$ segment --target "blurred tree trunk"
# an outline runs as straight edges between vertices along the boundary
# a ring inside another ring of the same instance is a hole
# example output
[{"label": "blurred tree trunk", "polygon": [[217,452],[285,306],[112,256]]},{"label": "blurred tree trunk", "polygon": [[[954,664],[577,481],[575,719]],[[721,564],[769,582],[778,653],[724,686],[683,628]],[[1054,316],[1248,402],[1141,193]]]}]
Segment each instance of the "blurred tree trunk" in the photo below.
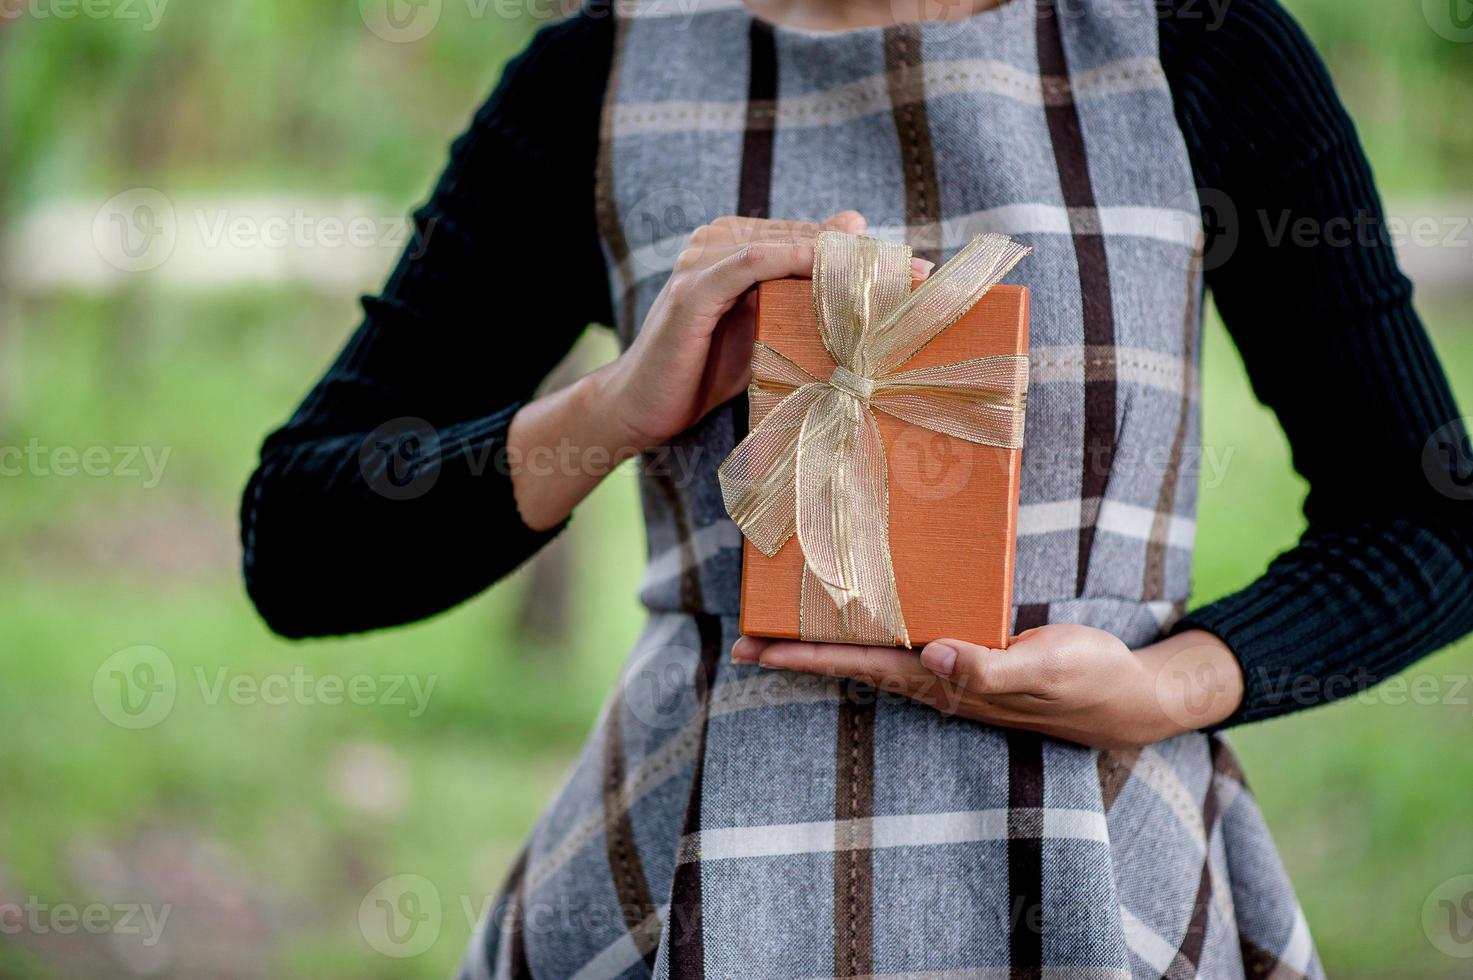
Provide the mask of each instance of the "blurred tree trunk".
[{"label": "blurred tree trunk", "polygon": [[[573,611],[573,576],[577,556],[581,550],[584,528],[576,522],[533,558],[529,571],[530,585],[522,594],[516,621],[519,636],[557,653],[565,649],[570,635],[569,621]],[[558,390],[592,370],[602,360],[586,336],[569,353],[538,389],[539,395]]]},{"label": "blurred tree trunk", "polygon": [[572,604],[572,576],[580,532],[571,527],[535,556],[529,571],[530,585],[522,596],[516,621],[517,635],[559,656],[566,648],[569,635],[569,620]]}]

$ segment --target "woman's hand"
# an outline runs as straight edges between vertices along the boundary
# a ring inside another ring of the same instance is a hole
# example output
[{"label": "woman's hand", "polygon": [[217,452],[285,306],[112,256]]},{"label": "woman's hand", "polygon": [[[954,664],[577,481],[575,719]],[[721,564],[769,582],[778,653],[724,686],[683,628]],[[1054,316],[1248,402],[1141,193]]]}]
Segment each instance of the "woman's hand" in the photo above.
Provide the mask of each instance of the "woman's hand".
[{"label": "woman's hand", "polygon": [[1020,633],[1004,651],[950,639],[931,642],[921,653],[893,648],[740,638],[731,653],[734,661],[858,680],[885,692],[905,695],[949,714],[1000,726],[1019,728],[1098,748],[1138,747],[1221,722],[1234,712],[1242,698],[1243,676],[1235,656],[1220,639],[1204,631],[1187,630],[1134,652],[1104,630],[1075,625],[1048,625]]},{"label": "woman's hand", "polygon": [[755,305],[752,287],[765,280],[811,275],[815,238],[824,229],[862,234],[866,220],[855,211],[835,214],[822,224],[722,216],[692,234],[630,348],[601,373],[602,392],[608,411],[621,425],[630,443],[643,451],[689,429],[714,408],[742,393],[750,380]]},{"label": "woman's hand", "polygon": [[617,464],[690,428],[714,408],[741,393],[749,382],[754,322],[753,286],[764,280],[811,274],[814,242],[823,229],[862,234],[866,220],[855,211],[834,214],[824,224],[724,217],[695,231],[650,310],[635,341],[618,359],[567,387],[526,405],[514,416],[508,434],[507,457],[517,507],[526,525],[540,531],[557,525]]}]

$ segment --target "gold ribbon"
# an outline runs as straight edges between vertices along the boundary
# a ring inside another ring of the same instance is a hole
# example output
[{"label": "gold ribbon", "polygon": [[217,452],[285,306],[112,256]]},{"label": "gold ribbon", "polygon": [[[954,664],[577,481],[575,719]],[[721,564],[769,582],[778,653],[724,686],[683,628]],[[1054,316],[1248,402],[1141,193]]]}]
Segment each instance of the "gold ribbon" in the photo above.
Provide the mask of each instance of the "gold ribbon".
[{"label": "gold ribbon", "polygon": [[990,356],[927,368],[900,370],[905,363],[974,306],[1030,249],[1002,235],[979,235],[912,292],[911,247],[835,232],[822,232],[815,243],[813,301],[820,336],[836,367],[823,381],[762,342],[754,344],[750,397],[752,416],[761,420],[719,467],[725,508],[749,541],[771,558],[796,533],[805,561],[800,604],[800,635],[807,640],[910,646],[889,551],[887,461],[874,411],[976,444],[1013,448],[1022,446],[1028,367],[1027,355]]}]

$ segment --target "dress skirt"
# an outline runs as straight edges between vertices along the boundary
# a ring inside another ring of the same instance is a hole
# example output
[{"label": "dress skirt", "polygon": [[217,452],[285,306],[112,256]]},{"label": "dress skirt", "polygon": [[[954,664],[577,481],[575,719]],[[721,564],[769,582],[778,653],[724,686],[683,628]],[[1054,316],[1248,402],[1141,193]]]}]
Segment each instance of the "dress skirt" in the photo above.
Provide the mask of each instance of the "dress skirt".
[{"label": "dress skirt", "polygon": [[[695,978],[897,977],[940,978],[1319,977],[1321,970],[1303,915],[1237,761],[1221,735],[1189,734],[1133,752],[1105,752],[945,715],[927,706],[855,683],[731,663],[727,654],[738,633],[735,618],[675,612],[653,614],[581,755],[537,825],[467,953],[461,975],[473,978]],[[1095,620],[1125,635],[1141,610],[1131,603],[1095,599],[1090,608],[1063,611],[1069,621]]]}]

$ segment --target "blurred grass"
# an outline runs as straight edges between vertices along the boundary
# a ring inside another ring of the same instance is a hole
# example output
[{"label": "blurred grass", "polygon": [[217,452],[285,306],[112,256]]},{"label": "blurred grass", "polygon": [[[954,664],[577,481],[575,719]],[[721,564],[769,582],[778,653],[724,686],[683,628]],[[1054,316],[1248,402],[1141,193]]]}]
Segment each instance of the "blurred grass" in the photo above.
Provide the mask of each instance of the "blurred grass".
[{"label": "blurred grass", "polygon": [[[479,910],[589,727],[640,623],[633,595],[605,584],[620,555],[643,561],[631,476],[622,472],[578,516],[575,535],[588,547],[574,574],[580,602],[567,649],[541,649],[513,638],[521,581],[513,580],[466,607],[410,630],[298,647],[273,638],[255,617],[237,581],[234,506],[259,440],[318,373],[351,310],[298,294],[213,300],[134,298],[148,307],[136,319],[164,332],[188,324],[189,343],[136,337],[143,361],[119,358],[111,333],[120,313],[117,301],[67,297],[27,306],[16,323],[26,389],[5,428],[49,446],[136,445],[173,448],[163,481],[153,490],[124,477],[12,477],[4,482],[0,606],[9,666],[0,709],[14,728],[0,746],[8,802],[0,814],[0,887],[7,892],[81,904],[91,899],[76,870],[90,848],[101,847],[122,864],[155,832],[201,841],[202,852],[220,848],[242,872],[232,901],[259,912],[280,901],[307,906],[303,918],[273,927],[262,975],[442,976],[454,962],[472,926],[460,912],[461,895]],[[357,902],[376,881],[395,873],[419,873],[436,883],[446,904],[446,931],[430,956],[400,963],[375,954],[356,932]],[[220,678],[290,676],[298,667],[315,676],[410,678],[422,690],[434,683],[424,715],[412,718],[410,705],[209,703]],[[109,652],[141,643],[161,648],[173,662],[179,695],[169,718],[154,728],[129,732],[108,722],[92,701],[93,675]],[[356,804],[340,792],[342,753],[365,745],[403,781],[382,813]],[[122,875],[135,900],[163,901],[178,883],[134,867]],[[176,908],[174,929],[187,929],[188,909]],[[168,541],[139,538],[140,523]]]},{"label": "blurred grass", "polygon": [[[369,637],[292,646],[267,634],[237,583],[234,506],[257,445],[321,371],[358,315],[350,301],[286,287],[175,295],[134,288],[114,295],[4,296],[0,333],[0,445],[145,446],[172,453],[158,487],[133,477],[0,477],[1,716],[0,897],[36,895],[45,902],[176,901],[164,969],[172,976],[440,977],[456,963],[478,911],[587,731],[640,623],[632,585],[643,553],[632,478],[614,477],[581,509],[572,529],[576,604],[562,648],[525,642],[515,627],[525,576],[424,625]],[[178,193],[254,190],[378,194],[407,210],[435,177],[447,142],[533,27],[527,20],[474,16],[472,5],[445,4],[441,27],[419,44],[387,45],[365,31],[355,6],[261,0],[170,6],[156,33],[94,18],[11,23],[0,28],[0,217],[68,194],[103,200],[124,187],[147,184]],[[1441,880],[1473,869],[1467,814],[1469,704],[1406,705],[1379,698],[1352,701],[1247,729],[1234,737],[1296,883],[1332,977],[1429,978],[1467,975],[1422,936],[1421,903]],[[1463,120],[1473,89],[1469,45],[1448,44],[1429,29],[1418,7],[1292,0],[1334,70],[1386,190],[1422,194],[1473,188],[1473,131]],[[1245,583],[1298,533],[1301,492],[1275,422],[1253,402],[1230,344],[1214,323],[1206,347],[1206,445],[1235,451],[1223,484],[1204,489],[1196,561],[1199,602]],[[408,674],[435,689],[423,717],[400,705],[208,703],[199,678],[289,676],[296,669],[348,678]],[[440,938],[424,956],[399,961],[372,952],[357,929],[357,904],[376,881],[405,872],[434,881],[446,909]],[[139,643],[164,649],[178,674],[178,702],[163,724],[135,732],[110,725],[92,702],[92,677],[109,653]],[[114,962],[79,938],[31,947],[0,939],[0,977],[82,976],[81,962]],[[1473,347],[1462,308],[1425,310],[1464,406],[1473,400]],[[1415,667],[1449,693],[1473,672],[1473,644],[1466,642]]]}]

